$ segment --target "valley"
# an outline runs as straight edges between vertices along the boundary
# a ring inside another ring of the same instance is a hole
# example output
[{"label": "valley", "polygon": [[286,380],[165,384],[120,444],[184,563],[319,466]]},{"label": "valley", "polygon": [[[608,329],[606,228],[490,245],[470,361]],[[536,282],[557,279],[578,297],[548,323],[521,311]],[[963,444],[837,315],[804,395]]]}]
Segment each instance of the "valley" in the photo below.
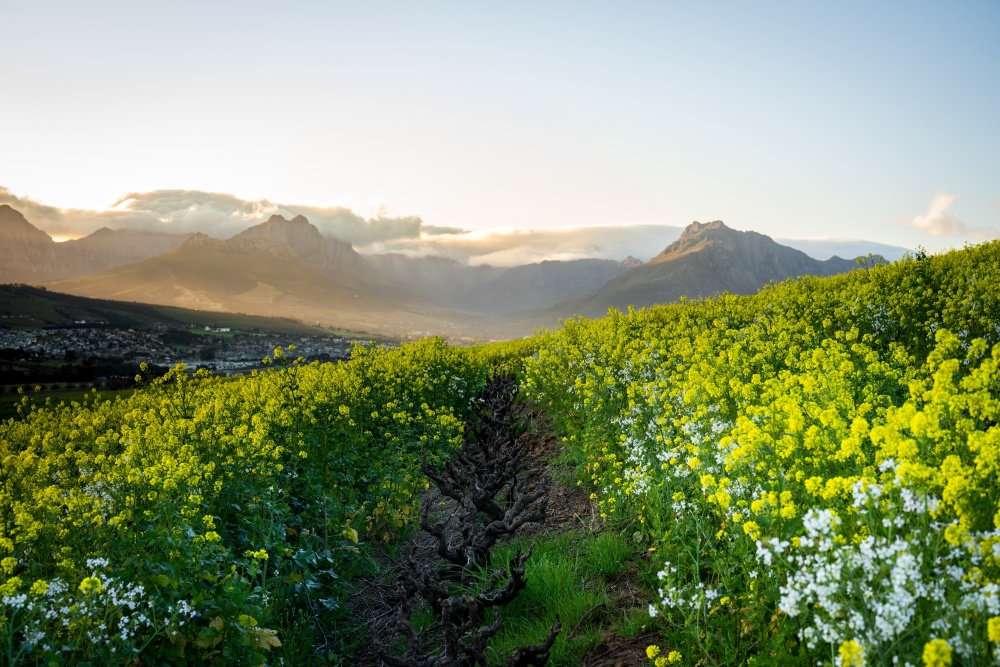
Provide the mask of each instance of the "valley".
[{"label": "valley", "polygon": [[613,308],[621,311],[722,293],[751,294],[768,283],[806,275],[831,275],[856,268],[854,258],[818,260],[758,233],[737,231],[720,222],[691,224],[646,264],[633,258],[550,260],[510,267],[463,264],[448,257],[358,253],[350,243],[325,236],[302,215],[287,219],[277,214],[225,240],[198,233],[186,235],[103,229],[75,242],[56,243],[10,206],[0,204],[0,280],[41,285],[52,291],[92,298],[184,308],[212,314],[235,313],[294,320],[310,326],[361,331],[397,339],[439,336],[456,341],[489,341],[523,337],[573,316],[600,317]]}]

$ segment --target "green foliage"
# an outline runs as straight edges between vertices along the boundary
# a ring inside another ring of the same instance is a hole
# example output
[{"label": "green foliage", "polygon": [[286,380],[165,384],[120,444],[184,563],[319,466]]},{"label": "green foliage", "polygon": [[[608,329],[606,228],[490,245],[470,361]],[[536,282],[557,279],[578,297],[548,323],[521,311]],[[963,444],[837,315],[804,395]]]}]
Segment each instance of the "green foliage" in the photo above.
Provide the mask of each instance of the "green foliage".
[{"label": "green foliage", "polygon": [[868,265],[848,275],[822,279],[806,278],[770,286],[753,297],[722,296],[593,320],[574,320],[541,340],[525,371],[525,391],[549,412],[581,466],[582,481],[591,486],[602,517],[630,523],[655,550],[660,563],[651,607],[662,634],[662,646],[649,650],[656,664],[774,664],[778,659],[797,664],[920,664],[925,651],[954,652],[956,663],[977,664],[995,660],[1000,631],[1000,337],[1000,242],[940,255],[911,257],[892,265]]}]

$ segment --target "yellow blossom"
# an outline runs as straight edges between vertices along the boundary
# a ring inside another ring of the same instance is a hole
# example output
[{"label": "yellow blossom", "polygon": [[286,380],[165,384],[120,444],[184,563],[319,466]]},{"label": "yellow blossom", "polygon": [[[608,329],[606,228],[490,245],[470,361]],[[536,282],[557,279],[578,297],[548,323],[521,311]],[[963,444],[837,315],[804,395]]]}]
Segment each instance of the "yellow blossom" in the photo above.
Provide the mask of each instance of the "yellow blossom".
[{"label": "yellow blossom", "polygon": [[0,596],[9,596],[14,595],[23,583],[21,579],[15,576],[8,579],[4,584],[0,585]]},{"label": "yellow blossom", "polygon": [[1000,644],[1000,616],[990,618],[987,624],[987,632],[989,641],[991,642]]},{"label": "yellow blossom", "polygon": [[862,646],[856,640],[852,639],[841,642],[838,652],[841,667],[863,667],[866,663],[865,652]]},{"label": "yellow blossom", "polygon": [[952,648],[945,639],[933,639],[925,644],[922,655],[922,657],[925,667],[949,667],[952,663]]},{"label": "yellow blossom", "polygon": [[80,582],[79,590],[85,594],[95,593],[99,593],[103,591],[103,586],[101,580],[96,577],[87,577]]}]

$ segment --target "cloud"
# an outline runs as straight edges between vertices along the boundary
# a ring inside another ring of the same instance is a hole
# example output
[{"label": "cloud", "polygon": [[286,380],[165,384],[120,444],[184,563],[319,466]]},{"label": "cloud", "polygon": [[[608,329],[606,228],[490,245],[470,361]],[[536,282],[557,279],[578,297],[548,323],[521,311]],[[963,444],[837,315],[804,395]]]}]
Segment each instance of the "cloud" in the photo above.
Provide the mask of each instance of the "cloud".
[{"label": "cloud", "polygon": [[64,209],[44,205],[25,197],[19,197],[0,186],[0,203],[7,203],[21,212],[33,224],[51,235],[74,238],[86,235],[103,227],[118,229],[138,229],[183,234],[202,232],[217,238],[228,238],[277,214],[289,218],[302,214],[326,235],[356,244],[368,244],[391,240],[419,237],[423,221],[416,217],[389,217],[383,213],[367,220],[345,207],[277,204],[264,199],[245,200],[230,194],[187,190],[160,190],[142,193],[129,193],[105,210]]},{"label": "cloud", "polygon": [[523,229],[462,230],[424,227],[419,238],[397,239],[358,247],[360,251],[370,253],[399,253],[411,256],[442,256],[470,265],[512,266],[551,260],[565,260],[587,258],[613,259],[619,261],[631,255],[645,262],[679,237],[682,228],[673,226],[648,224],[644,225],[612,225],[581,227],[564,227],[529,230]]},{"label": "cloud", "polygon": [[925,232],[932,236],[954,236],[981,239],[993,238],[997,236],[997,230],[989,228],[984,229],[970,227],[961,221],[958,216],[951,208],[956,200],[955,196],[945,192],[937,192],[932,198],[925,213],[911,218],[904,218],[905,225]]}]

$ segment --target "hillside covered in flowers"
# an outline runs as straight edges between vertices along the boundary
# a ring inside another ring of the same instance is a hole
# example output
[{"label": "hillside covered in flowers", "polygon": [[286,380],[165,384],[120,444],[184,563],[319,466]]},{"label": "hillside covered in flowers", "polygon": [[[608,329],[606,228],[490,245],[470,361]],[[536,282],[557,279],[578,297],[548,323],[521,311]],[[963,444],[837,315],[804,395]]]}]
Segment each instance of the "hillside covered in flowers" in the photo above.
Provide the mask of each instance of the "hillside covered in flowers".
[{"label": "hillside covered in flowers", "polygon": [[775,284],[750,297],[722,297],[566,324],[563,330],[540,340],[538,353],[528,361],[525,384],[530,394],[552,414],[570,447],[586,462],[580,472],[603,516],[634,520],[654,540],[658,585],[648,607],[661,628],[661,640],[647,651],[654,664],[947,665],[995,665],[1000,658],[1000,303],[1000,242],[934,256],[918,255],[888,266],[867,266],[848,275]]}]

